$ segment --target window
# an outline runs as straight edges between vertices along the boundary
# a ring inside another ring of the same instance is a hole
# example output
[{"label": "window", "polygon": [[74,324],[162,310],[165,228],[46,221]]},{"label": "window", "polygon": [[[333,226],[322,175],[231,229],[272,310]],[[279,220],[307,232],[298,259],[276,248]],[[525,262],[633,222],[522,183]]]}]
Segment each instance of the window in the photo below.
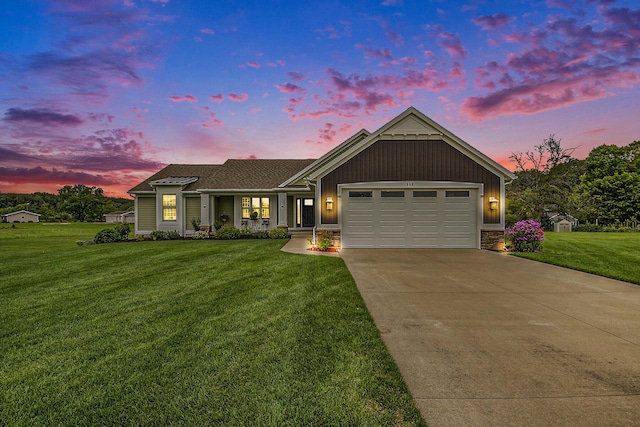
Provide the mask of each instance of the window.
[{"label": "window", "polygon": [[349,198],[371,198],[372,196],[372,191],[349,191]]},{"label": "window", "polygon": [[437,197],[437,191],[435,190],[416,190],[418,191],[413,191],[413,197],[416,198],[433,198]]},{"label": "window", "polygon": [[470,194],[468,190],[461,190],[457,191],[455,190],[445,191],[445,197],[458,197],[467,198],[471,195]]},{"label": "window", "polygon": [[162,197],[162,202],[163,206],[162,210],[163,214],[163,221],[177,221],[177,196],[174,194],[164,194]]},{"label": "window", "polygon": [[254,218],[270,219],[270,199],[267,197],[242,197],[241,207],[242,207],[242,219],[248,219],[252,217],[252,215],[255,211]]},{"label": "window", "polygon": [[401,191],[381,191],[381,197],[385,198],[389,197],[396,198],[404,198],[405,194],[404,195],[404,191],[399,190]]}]

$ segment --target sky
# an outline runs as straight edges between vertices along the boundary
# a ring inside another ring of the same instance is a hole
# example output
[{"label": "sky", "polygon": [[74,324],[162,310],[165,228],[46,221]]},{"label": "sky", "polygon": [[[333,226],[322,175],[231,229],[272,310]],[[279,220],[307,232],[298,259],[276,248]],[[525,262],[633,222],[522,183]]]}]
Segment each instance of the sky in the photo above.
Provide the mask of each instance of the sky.
[{"label": "sky", "polygon": [[0,192],[56,192],[61,186],[79,184],[104,188],[105,195],[127,197],[126,191],[169,163],[218,164],[230,158],[317,158],[363,128],[373,132],[411,105],[511,171],[510,153],[528,151],[552,134],[579,158],[585,158],[591,149],[602,144],[626,145],[640,138],[640,5],[637,0],[416,1],[402,0],[265,1],[173,0],[1,0],[0,17]]}]

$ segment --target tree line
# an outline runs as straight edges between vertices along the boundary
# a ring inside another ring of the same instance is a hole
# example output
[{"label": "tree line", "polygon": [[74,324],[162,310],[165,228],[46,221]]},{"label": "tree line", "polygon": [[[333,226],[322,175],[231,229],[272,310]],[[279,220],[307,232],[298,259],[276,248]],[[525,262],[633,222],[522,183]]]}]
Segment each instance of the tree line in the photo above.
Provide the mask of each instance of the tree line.
[{"label": "tree line", "polygon": [[635,141],[626,146],[602,145],[594,148],[585,160],[579,160],[571,156],[575,148],[563,148],[559,139],[551,135],[531,151],[512,153],[510,157],[515,163],[517,179],[507,186],[507,224],[510,225],[522,219],[533,219],[549,227],[548,213],[552,212],[572,216],[582,223],[616,226],[640,222],[640,141]]},{"label": "tree line", "polygon": [[6,193],[0,193],[0,214],[3,215],[14,211],[25,210],[40,214],[40,221],[65,221],[98,222],[104,221],[104,214],[115,211],[127,211],[133,209],[133,200],[125,198],[117,198],[105,196],[102,188],[96,187],[89,187],[81,184],[64,186],[58,190],[57,194],[38,192],[30,194]]}]

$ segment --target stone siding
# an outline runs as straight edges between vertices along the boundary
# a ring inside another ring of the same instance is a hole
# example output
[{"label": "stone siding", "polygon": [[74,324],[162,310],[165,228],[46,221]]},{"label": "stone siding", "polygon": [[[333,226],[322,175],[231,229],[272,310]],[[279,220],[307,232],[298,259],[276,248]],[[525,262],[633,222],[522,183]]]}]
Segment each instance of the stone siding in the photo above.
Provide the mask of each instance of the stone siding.
[{"label": "stone siding", "polygon": [[498,251],[505,251],[505,234],[503,230],[481,230],[481,249],[493,250]]}]

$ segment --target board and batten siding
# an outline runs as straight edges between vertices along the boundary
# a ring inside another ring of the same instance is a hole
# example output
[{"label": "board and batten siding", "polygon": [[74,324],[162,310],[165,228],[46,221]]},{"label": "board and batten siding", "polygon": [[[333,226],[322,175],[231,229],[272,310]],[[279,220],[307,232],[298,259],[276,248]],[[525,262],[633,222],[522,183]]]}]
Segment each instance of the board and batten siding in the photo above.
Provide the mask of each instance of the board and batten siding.
[{"label": "board and batten siding", "polygon": [[195,197],[185,197],[185,207],[186,213],[185,217],[186,225],[186,230],[192,230],[192,222],[194,218],[200,222],[201,211],[200,207],[200,203],[201,199],[199,195]]},{"label": "board and batten siding", "polygon": [[151,196],[141,196],[136,196],[138,213],[137,211],[138,225],[138,230],[148,231],[152,231],[156,229],[156,200],[155,195]]},{"label": "board and batten siding", "polygon": [[[478,183],[484,184],[483,219],[484,224],[500,224],[500,210],[491,210],[489,206],[489,197],[500,198],[500,178],[444,141],[440,140],[380,140],[321,178],[322,200],[331,197],[337,201],[337,184],[349,183],[391,181],[444,181]],[[321,213],[323,224],[338,224],[338,208],[328,212],[323,208]]]}]

